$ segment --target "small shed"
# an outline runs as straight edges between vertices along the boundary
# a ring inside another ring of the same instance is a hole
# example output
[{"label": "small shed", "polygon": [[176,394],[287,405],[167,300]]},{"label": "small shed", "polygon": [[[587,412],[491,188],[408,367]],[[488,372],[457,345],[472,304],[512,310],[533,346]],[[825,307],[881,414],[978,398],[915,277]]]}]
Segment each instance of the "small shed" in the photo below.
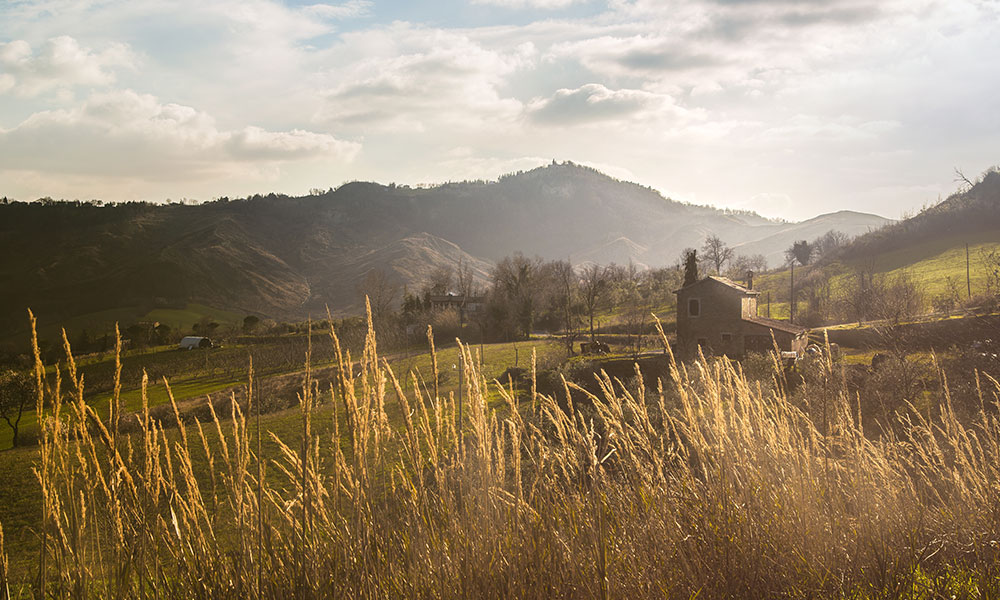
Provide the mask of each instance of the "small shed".
[{"label": "small shed", "polygon": [[677,295],[677,328],[678,344],[682,354],[692,356],[701,347],[703,352],[734,357],[740,357],[751,352],[766,352],[773,349],[775,341],[781,351],[802,353],[807,345],[807,329],[788,322],[764,318],[757,315],[757,300],[759,292],[752,290],[752,284],[744,286],[723,277],[710,276],[673,292]]},{"label": "small shed", "polygon": [[189,350],[197,348],[209,348],[213,346],[210,338],[198,336],[186,336],[180,341],[179,346],[180,349]]}]

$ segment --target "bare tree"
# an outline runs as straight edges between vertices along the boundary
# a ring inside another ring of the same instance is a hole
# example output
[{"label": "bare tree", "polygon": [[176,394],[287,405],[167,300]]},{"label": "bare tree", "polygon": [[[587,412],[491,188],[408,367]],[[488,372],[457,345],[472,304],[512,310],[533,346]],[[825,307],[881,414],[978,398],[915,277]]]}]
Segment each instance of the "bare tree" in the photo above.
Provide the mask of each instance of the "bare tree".
[{"label": "bare tree", "polygon": [[550,277],[554,280],[549,293],[549,302],[553,310],[559,314],[568,355],[572,355],[574,341],[579,333],[580,315],[580,297],[579,278],[568,261],[556,261],[547,265]]},{"label": "bare tree", "polygon": [[453,272],[451,267],[446,265],[439,265],[432,270],[424,289],[425,295],[443,295],[452,291],[453,279]]},{"label": "bare tree", "polygon": [[472,268],[463,258],[460,261],[455,271],[456,283],[459,293],[466,297],[472,296],[475,292],[474,288],[475,284]]},{"label": "bare tree", "polygon": [[896,325],[919,314],[923,307],[923,295],[920,288],[907,271],[903,270],[897,273],[885,282],[879,295],[876,299],[876,306],[880,317],[892,324]]},{"label": "bare tree", "polygon": [[647,317],[652,311],[644,297],[640,286],[641,276],[634,264],[630,262],[627,266],[617,269],[615,280],[618,304],[622,309],[622,322],[626,336],[627,346],[635,359],[641,351],[643,338],[643,331],[647,322]]},{"label": "bare tree", "polygon": [[590,340],[594,342],[594,324],[595,314],[598,309],[606,300],[610,282],[610,270],[606,267],[592,263],[584,267],[581,277],[581,283],[582,299],[589,321]]},{"label": "bare tree", "polygon": [[706,238],[702,248],[703,259],[715,267],[715,274],[721,274],[724,266],[733,258],[734,251],[730,248],[717,236],[713,234]]},{"label": "bare tree", "polygon": [[953,182],[960,183],[960,191],[966,191],[970,189],[976,185],[968,179],[960,169],[956,167],[954,170],[955,177]]},{"label": "bare tree", "polygon": [[838,230],[830,230],[812,242],[815,255],[821,257],[826,257],[843,247],[850,241],[850,237],[846,234]]},{"label": "bare tree", "polygon": [[880,277],[876,277],[873,261],[869,260],[856,267],[854,277],[849,277],[842,287],[845,310],[847,317],[860,323],[871,318],[875,317],[877,298],[881,297],[883,290],[883,283]]},{"label": "bare tree", "polygon": [[738,280],[746,276],[747,272],[760,273],[768,271],[768,265],[766,257],[762,254],[747,255],[737,254],[730,262],[730,268],[728,269],[729,277],[734,280]]},{"label": "bare tree", "polygon": [[538,283],[542,262],[540,258],[529,259],[519,252],[511,256],[505,257],[495,265],[492,274],[495,296],[495,300],[506,305],[506,312],[521,334],[529,335],[534,325],[540,289]]},{"label": "bare tree", "polygon": [[394,306],[399,291],[399,287],[396,283],[392,282],[386,272],[381,269],[370,269],[358,287],[359,293],[363,296],[367,296],[371,305],[372,312],[375,319],[382,319],[390,314]]}]

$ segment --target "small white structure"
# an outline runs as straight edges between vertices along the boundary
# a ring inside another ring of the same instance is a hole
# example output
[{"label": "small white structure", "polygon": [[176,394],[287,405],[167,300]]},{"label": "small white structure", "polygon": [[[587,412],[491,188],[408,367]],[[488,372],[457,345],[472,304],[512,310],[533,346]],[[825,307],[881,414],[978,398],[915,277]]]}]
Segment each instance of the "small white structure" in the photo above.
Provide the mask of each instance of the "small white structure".
[{"label": "small white structure", "polygon": [[182,349],[189,350],[199,348],[209,348],[213,345],[211,341],[208,337],[192,336],[186,336],[179,342],[179,348]]}]

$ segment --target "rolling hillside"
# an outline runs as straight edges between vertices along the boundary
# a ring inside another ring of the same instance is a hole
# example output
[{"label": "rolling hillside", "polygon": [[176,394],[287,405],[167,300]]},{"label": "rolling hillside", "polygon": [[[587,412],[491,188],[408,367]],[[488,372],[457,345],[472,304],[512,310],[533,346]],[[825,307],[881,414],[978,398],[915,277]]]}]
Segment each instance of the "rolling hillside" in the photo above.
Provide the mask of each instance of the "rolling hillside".
[{"label": "rolling hillside", "polygon": [[698,247],[709,233],[748,251],[773,254],[800,238],[820,236],[829,227],[852,233],[886,222],[878,216],[849,213],[823,216],[801,224],[775,222],[751,213],[736,213],[671,201],[650,188],[613,179],[592,169],[567,163],[502,177],[496,182],[466,182],[423,188],[355,182],[320,195],[297,197],[271,195],[193,205],[156,205],[137,203],[109,206],[75,203],[10,203],[0,205],[0,277],[6,283],[0,293],[0,338],[23,329],[28,306],[46,322],[64,322],[120,308],[141,316],[157,309],[183,309],[192,303],[239,313],[253,313],[280,318],[297,318],[324,313],[326,305],[340,315],[359,311],[363,299],[357,287],[369,271],[382,270],[392,282],[417,290],[438,266],[470,265],[478,283],[486,282],[492,262],[514,252],[582,263],[634,262],[651,268],[675,263],[684,247]]},{"label": "rolling hillside", "polygon": [[[915,284],[924,312],[950,305],[981,302],[1000,292],[1000,173],[990,170],[972,188],[956,194],[908,219],[896,222],[858,237],[838,252],[804,268],[795,268],[800,312],[807,306],[811,286],[823,286],[816,293],[835,302],[856,285],[860,273],[890,282],[903,277]],[[771,314],[784,318],[788,316],[789,272],[783,269],[757,277],[755,286],[775,299]]]}]

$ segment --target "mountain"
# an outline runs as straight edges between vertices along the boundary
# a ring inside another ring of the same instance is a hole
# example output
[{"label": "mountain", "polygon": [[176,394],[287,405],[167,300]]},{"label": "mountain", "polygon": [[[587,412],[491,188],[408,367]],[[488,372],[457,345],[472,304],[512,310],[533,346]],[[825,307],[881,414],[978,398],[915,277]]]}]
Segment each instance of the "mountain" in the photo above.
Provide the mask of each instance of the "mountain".
[{"label": "mountain", "polygon": [[878,230],[892,223],[889,219],[876,215],[845,210],[818,216],[803,222],[787,224],[778,231],[763,238],[735,245],[734,249],[737,253],[749,255],[763,254],[772,268],[784,262],[784,253],[794,241],[801,240],[812,241],[832,230],[840,231],[850,237],[854,237]]},{"label": "mountain", "polygon": [[675,263],[685,247],[700,247],[706,235],[715,234],[734,247],[774,255],[798,239],[819,237],[829,226],[851,234],[886,222],[878,216],[844,212],[797,223],[776,222],[748,212],[734,212],[672,201],[650,188],[619,181],[586,167],[565,163],[504,176],[495,182],[451,183],[425,189],[354,181],[322,195],[291,197],[272,194],[196,205],[131,203],[102,206],[80,202],[0,203],[0,209],[0,335],[22,325],[26,306],[51,322],[120,307],[175,307],[194,302],[221,309],[284,318],[323,314],[326,306],[340,315],[360,310],[363,302],[357,287],[371,270],[383,271],[390,282],[417,290],[438,266],[469,265],[478,283],[486,283],[492,262],[515,252],[576,262],[632,262],[651,268]]}]

